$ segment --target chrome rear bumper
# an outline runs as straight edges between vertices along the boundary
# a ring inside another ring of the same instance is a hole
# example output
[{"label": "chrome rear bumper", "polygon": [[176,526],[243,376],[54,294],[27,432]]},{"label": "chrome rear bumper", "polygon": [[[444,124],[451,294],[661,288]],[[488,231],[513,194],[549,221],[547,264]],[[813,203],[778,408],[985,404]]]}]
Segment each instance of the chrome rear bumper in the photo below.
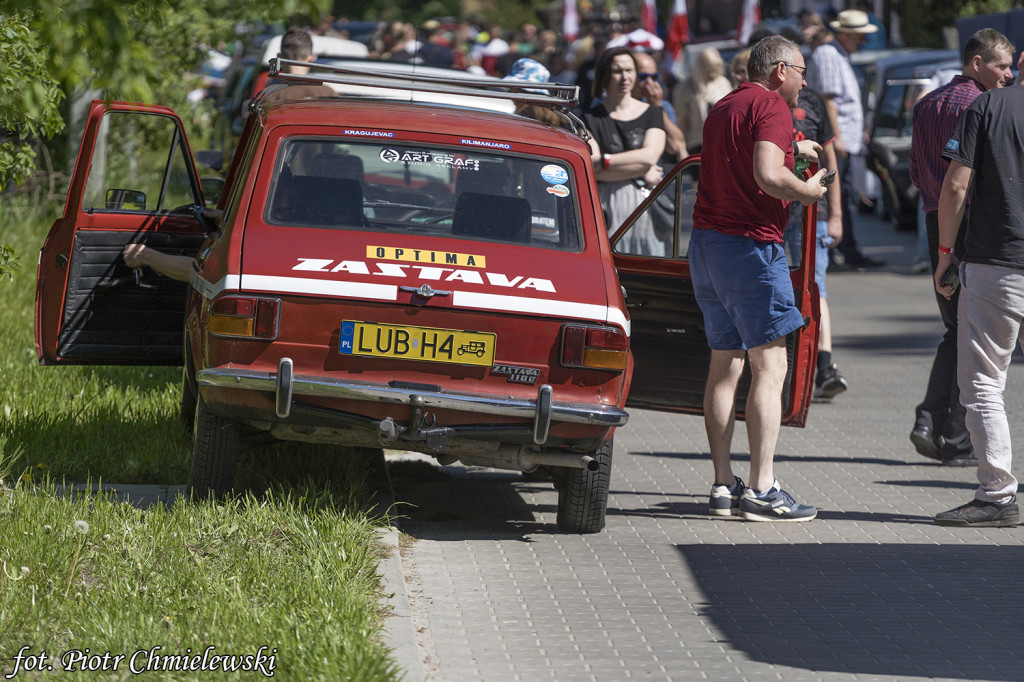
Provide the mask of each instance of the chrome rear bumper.
[{"label": "chrome rear bumper", "polygon": [[287,418],[293,396],[300,396],[404,405],[416,408],[429,408],[526,419],[534,421],[534,441],[539,444],[544,443],[551,423],[575,423],[609,428],[626,425],[629,414],[620,407],[562,402],[554,399],[552,386],[546,384],[539,386],[536,399],[530,399],[462,393],[429,387],[392,385],[293,374],[290,359],[283,358],[277,373],[239,369],[208,369],[197,372],[196,379],[200,386],[267,392],[275,395],[277,416]]}]

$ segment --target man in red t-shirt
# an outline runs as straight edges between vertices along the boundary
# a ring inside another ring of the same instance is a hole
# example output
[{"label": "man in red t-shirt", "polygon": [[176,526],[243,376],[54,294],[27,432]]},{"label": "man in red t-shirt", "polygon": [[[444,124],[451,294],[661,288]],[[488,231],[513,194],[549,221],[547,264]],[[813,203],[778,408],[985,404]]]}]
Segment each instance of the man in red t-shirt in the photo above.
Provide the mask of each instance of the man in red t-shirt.
[{"label": "man in red t-shirt", "polygon": [[[694,227],[689,252],[691,276],[712,353],[704,401],[705,422],[715,473],[709,506],[710,515],[738,515],[752,521],[809,521],[816,516],[816,508],[797,503],[774,479],[773,461],[781,420],[781,393],[787,370],[785,336],[803,326],[803,317],[797,308],[782,243],[791,200],[809,205],[826,193],[821,181],[825,168],[804,182],[794,175],[792,107],[797,104],[806,69],[799,47],[781,36],[769,36],[753,46],[748,63],[748,80],[712,107],[704,126],[701,175],[694,212]],[[752,380],[745,410],[751,462],[749,489],[731,470],[731,450],[736,392],[746,355],[750,358]]]}]

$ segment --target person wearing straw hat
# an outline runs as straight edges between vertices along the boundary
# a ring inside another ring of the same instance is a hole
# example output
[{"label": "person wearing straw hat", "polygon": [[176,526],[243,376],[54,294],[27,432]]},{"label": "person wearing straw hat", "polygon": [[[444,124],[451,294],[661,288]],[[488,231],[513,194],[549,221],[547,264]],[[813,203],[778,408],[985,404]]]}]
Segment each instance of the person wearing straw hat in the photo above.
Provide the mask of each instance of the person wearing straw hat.
[{"label": "person wearing straw hat", "polygon": [[828,23],[836,39],[819,46],[812,54],[807,76],[808,85],[825,96],[827,110],[835,137],[834,145],[838,160],[843,206],[843,237],[837,249],[845,258],[845,266],[853,268],[878,267],[885,264],[863,255],[854,235],[853,215],[857,212],[853,200],[858,196],[853,180],[854,159],[864,154],[864,118],[859,84],[849,56],[858,50],[868,35],[877,31],[877,27],[870,23],[868,15],[861,10],[847,10],[839,13],[837,19]]}]

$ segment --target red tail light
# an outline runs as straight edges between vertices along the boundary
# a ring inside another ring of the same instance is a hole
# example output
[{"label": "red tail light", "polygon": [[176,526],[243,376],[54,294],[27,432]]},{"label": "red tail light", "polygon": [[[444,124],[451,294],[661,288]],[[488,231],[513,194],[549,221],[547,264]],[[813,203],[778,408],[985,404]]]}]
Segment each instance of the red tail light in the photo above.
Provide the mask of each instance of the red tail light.
[{"label": "red tail light", "polygon": [[225,296],[214,302],[207,323],[208,331],[212,334],[218,336],[272,340],[277,337],[280,311],[280,299]]},{"label": "red tail light", "polygon": [[613,370],[625,370],[628,364],[628,353],[629,345],[628,338],[621,329],[610,327],[601,327],[571,324],[565,324],[562,330],[562,346],[560,362],[563,366]]}]

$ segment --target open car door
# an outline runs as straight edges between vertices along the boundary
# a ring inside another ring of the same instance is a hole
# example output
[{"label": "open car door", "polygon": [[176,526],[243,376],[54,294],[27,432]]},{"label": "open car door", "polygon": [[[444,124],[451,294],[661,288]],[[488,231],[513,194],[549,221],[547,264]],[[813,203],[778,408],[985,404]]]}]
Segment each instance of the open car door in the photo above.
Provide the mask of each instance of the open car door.
[{"label": "open car door", "polygon": [[168,253],[194,256],[207,235],[197,213],[203,205],[202,191],[180,119],[167,107],[92,101],[63,215],[51,228],[41,250],[38,267],[35,312],[35,342],[40,364],[182,364],[186,283],[168,279],[148,269],[132,270],[125,265],[121,253],[126,243],[139,242]]},{"label": "open car door", "polygon": [[[702,414],[703,397],[710,359],[702,315],[694,296],[687,256],[700,169],[700,156],[691,157],[677,165],[611,237],[615,262],[631,319],[631,344],[635,365],[627,407]],[[814,282],[815,206],[804,209],[801,257],[791,273],[796,299],[807,324],[787,338],[789,367],[783,393],[783,425],[804,426],[811,397],[819,329],[819,304],[817,287]],[[737,417],[741,419],[751,378],[746,366],[737,397]]]}]

